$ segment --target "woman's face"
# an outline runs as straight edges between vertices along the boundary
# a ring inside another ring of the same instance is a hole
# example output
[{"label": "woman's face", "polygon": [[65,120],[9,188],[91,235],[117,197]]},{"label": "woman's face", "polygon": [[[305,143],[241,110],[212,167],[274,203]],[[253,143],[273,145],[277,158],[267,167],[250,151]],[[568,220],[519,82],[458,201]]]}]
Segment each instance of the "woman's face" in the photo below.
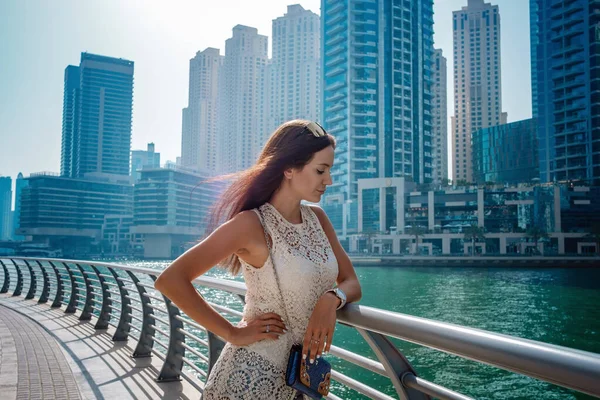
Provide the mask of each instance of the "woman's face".
[{"label": "woman's face", "polygon": [[331,145],[314,154],[310,162],[301,169],[292,170],[290,184],[293,191],[298,194],[301,199],[311,202],[316,203],[321,200],[321,196],[325,193],[326,187],[332,184],[331,171],[334,160],[334,150]]}]

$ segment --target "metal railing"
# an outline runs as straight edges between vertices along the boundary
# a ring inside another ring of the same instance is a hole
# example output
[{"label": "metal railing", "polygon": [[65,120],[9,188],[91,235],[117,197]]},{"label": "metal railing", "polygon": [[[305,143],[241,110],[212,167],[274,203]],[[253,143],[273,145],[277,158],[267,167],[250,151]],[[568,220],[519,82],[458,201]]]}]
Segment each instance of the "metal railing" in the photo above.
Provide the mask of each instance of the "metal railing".
[{"label": "metal railing", "polygon": [[[113,342],[131,339],[136,342],[132,357],[148,357],[153,355],[164,361],[156,380],[162,382],[186,379],[200,391],[224,344],[222,340],[187,317],[167,298],[154,289],[153,283],[161,271],[100,262],[38,258],[0,257],[0,292],[33,299],[37,296],[39,303],[51,302],[50,308],[64,308],[65,313],[79,313],[79,320],[95,320],[95,329],[106,329],[110,325],[114,327]],[[468,399],[471,398],[421,378],[390,338],[396,338],[531,377],[595,396],[600,398],[600,355],[548,344],[359,305],[350,304],[338,312],[338,322],[357,330],[376,355],[377,361],[336,346],[331,346],[331,354],[360,368],[388,378],[399,399]],[[246,290],[244,283],[206,277],[193,281],[198,289],[230,294],[230,302],[225,304],[209,303],[232,322],[241,319]],[[390,399],[395,398],[334,369],[331,377],[336,383],[327,399],[339,399],[334,389],[344,386],[372,399]]]}]

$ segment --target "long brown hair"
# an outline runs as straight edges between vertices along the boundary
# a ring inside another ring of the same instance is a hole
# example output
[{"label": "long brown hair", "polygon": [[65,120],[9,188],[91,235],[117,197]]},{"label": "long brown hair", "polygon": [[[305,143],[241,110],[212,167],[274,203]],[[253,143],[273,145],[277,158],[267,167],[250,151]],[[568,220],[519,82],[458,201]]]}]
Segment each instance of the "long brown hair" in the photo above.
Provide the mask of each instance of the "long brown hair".
[{"label": "long brown hair", "polygon": [[[330,146],[335,147],[336,143],[335,138],[327,133],[319,126],[322,131],[322,136],[318,135],[309,125],[314,126],[309,120],[292,120],[281,125],[272,134],[263,148],[257,161],[252,167],[237,173],[223,176],[215,179],[233,179],[233,183],[223,192],[219,199],[213,206],[209,215],[207,233],[211,232],[219,225],[231,219],[240,212],[257,208],[269,200],[282,183],[284,176],[284,171],[290,168],[301,169],[313,158],[314,154]],[[239,272],[241,265],[237,256],[233,254],[219,265],[235,275]]]}]

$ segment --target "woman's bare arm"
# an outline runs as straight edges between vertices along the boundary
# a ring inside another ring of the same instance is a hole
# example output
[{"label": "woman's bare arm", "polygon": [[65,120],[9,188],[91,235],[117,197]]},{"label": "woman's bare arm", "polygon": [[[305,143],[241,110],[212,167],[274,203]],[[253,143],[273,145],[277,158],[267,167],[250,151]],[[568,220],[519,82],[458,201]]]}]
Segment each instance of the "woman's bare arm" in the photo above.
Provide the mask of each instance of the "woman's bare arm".
[{"label": "woman's bare arm", "polygon": [[248,252],[247,248],[252,244],[251,240],[257,236],[257,224],[261,226],[258,217],[251,211],[244,211],[222,225],[203,241],[187,251],[162,272],[155,283],[155,288],[171,300],[187,315],[210,331],[230,342],[234,329],[233,325],[210,306],[195,289],[191,282],[233,253]]}]

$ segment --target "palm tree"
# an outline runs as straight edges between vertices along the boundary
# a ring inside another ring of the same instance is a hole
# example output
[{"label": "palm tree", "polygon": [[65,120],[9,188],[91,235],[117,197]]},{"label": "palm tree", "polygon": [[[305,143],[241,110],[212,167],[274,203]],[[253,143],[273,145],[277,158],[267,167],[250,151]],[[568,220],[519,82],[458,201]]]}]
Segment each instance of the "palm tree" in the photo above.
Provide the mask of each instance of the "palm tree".
[{"label": "palm tree", "polygon": [[549,237],[547,233],[542,228],[535,226],[531,226],[533,227],[528,228],[526,232],[526,235],[531,238],[534,242],[535,244],[535,248],[538,249],[538,242],[542,239],[548,239]]},{"label": "palm tree", "polygon": [[407,233],[415,237],[415,245],[413,254],[416,254],[418,249],[419,241],[419,237],[423,236],[424,234],[428,233],[428,229],[422,226],[412,226],[407,229]]},{"label": "palm tree", "polygon": [[471,241],[472,246],[471,247],[471,254],[474,255],[475,253],[475,244],[485,241],[485,229],[474,224],[464,229],[464,241]]},{"label": "palm tree", "polygon": [[366,245],[369,253],[373,252],[372,251],[372,243],[375,236],[381,234],[381,232],[376,230],[372,228],[368,228],[368,229],[362,232],[361,238],[366,240]]}]

